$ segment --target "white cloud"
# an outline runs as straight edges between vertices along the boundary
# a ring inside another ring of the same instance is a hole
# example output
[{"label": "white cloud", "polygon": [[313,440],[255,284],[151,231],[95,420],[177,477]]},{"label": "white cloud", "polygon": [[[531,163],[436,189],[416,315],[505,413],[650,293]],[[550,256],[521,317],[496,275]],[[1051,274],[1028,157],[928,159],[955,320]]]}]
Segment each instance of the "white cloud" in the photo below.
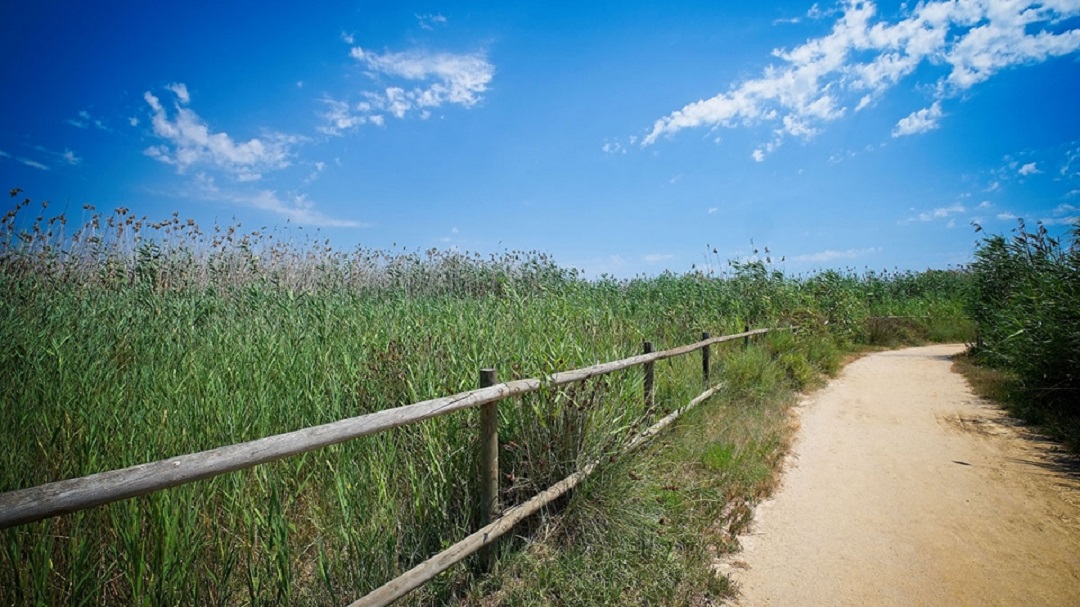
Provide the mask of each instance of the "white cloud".
[{"label": "white cloud", "polygon": [[1018,173],[1023,176],[1042,173],[1037,167],[1036,162],[1031,162],[1033,163],[1028,163],[1019,168]]},{"label": "white cloud", "polygon": [[760,148],[754,150],[751,155],[753,159],[757,162],[763,162],[765,158],[764,152]]},{"label": "white cloud", "polygon": [[318,114],[326,123],[318,127],[319,131],[329,135],[338,135],[345,131],[370,122],[382,125],[382,118],[376,123],[373,116],[365,113],[370,110],[370,105],[364,103],[352,105],[347,102],[325,97],[321,99],[328,109],[324,112]]},{"label": "white cloud", "polygon": [[809,262],[820,263],[846,259],[854,259],[878,253],[882,251],[882,247],[868,247],[870,248],[849,249],[841,251],[831,249],[827,249],[819,252],[794,256],[790,259],[795,262]]},{"label": "white cloud", "polygon": [[70,125],[84,130],[93,127],[101,131],[111,132],[111,129],[99,118],[94,117],[87,110],[83,110],[78,112],[77,118],[68,119],[66,122]]},{"label": "white cloud", "polygon": [[[838,9],[840,13],[830,33],[791,49],[777,49],[772,53],[779,62],[765,67],[760,77],[739,81],[712,98],[699,100],[656,120],[641,145],[647,146],[687,128],[732,128],[764,124],[774,125],[770,142],[775,147],[785,137],[811,137],[826,123],[843,117],[851,104],[858,110],[868,107],[924,64],[932,68],[924,73],[948,71],[935,82],[920,82],[919,86],[930,84],[937,101],[920,119],[916,111],[905,127],[898,124],[896,134],[909,134],[930,128],[940,116],[940,100],[958,95],[1007,67],[1040,62],[1052,57],[1071,54],[1080,49],[1080,30],[1060,27],[1066,20],[1080,15],[1080,4],[1073,0],[947,0],[925,1],[903,9],[903,17],[893,23],[876,17],[876,4],[867,0],[845,0]],[[827,15],[815,4],[807,15],[813,19]]]},{"label": "white cloud", "polygon": [[[50,163],[61,162],[67,165],[74,166],[79,165],[83,159],[70,149],[66,149],[62,152],[53,151],[40,145],[31,146],[33,150],[49,157]],[[0,149],[0,157],[6,158],[10,158],[26,166],[45,171],[51,171],[52,167],[50,165],[35,159],[22,156],[14,156]]]},{"label": "white cloud", "polygon": [[134,127],[138,126],[140,122],[138,118],[136,117],[129,117],[128,120],[130,126]]},{"label": "white cloud", "polygon": [[674,255],[670,254],[665,254],[656,253],[643,256],[643,261],[650,264],[655,264],[674,259]]},{"label": "white cloud", "polygon": [[340,35],[341,38],[346,44],[351,45],[355,44],[355,38],[353,34],[342,31]]},{"label": "white cloud", "polygon": [[996,215],[998,220],[1014,220],[1018,218],[1015,214],[1008,212],[1003,212]]},{"label": "white cloud", "polygon": [[[1064,160],[1059,170],[1060,174],[1065,177],[1075,177],[1080,176],[1080,148],[1065,151]],[[1073,146],[1077,142],[1072,142]]]},{"label": "white cloud", "polygon": [[427,30],[432,30],[437,26],[442,26],[447,24],[447,18],[440,14],[425,14],[423,15],[417,14],[416,18],[420,27]]},{"label": "white cloud", "polygon": [[929,222],[937,219],[941,219],[949,217],[953,215],[966,212],[966,207],[961,204],[955,204],[950,206],[936,208],[932,210],[920,213],[899,223],[906,224],[914,222]]},{"label": "white cloud", "polygon": [[984,200],[976,207],[982,209],[987,209],[991,207],[992,205],[989,200]]},{"label": "white cloud", "polygon": [[1046,226],[1061,225],[1071,226],[1074,225],[1080,225],[1080,214],[1076,215],[1056,218],[1048,218],[1040,219],[1039,222]]},{"label": "white cloud", "polygon": [[379,54],[354,47],[349,54],[375,73],[406,80],[426,83],[428,87],[417,87],[404,93],[405,98],[415,107],[437,107],[445,103],[452,103],[470,107],[479,102],[494,74],[494,68],[482,53],[466,54],[439,53],[431,54],[418,51]]},{"label": "white cloud", "polygon": [[808,11],[806,16],[812,19],[817,20],[834,13],[833,9],[825,10],[821,9],[818,3],[814,3]]},{"label": "white cloud", "polygon": [[714,214],[718,212],[720,208],[716,207],[711,207],[707,210],[707,214]]},{"label": "white cloud", "polygon": [[185,83],[173,83],[166,86],[165,88],[173,92],[177,97],[180,104],[187,105],[190,103],[190,96]]},{"label": "white cloud", "polygon": [[318,129],[325,134],[338,135],[367,123],[382,125],[386,114],[402,119],[413,112],[425,120],[431,116],[431,110],[449,104],[472,108],[481,101],[494,75],[494,67],[482,52],[468,54],[430,53],[419,51],[376,53],[357,46],[351,49],[350,56],[364,66],[368,76],[384,86],[381,90],[361,92],[362,101],[352,102],[324,98],[329,110],[319,115],[327,122]]},{"label": "white cloud", "polygon": [[41,170],[47,171],[52,170],[48,166],[40,162],[30,159],[23,157],[16,157],[15,160],[27,166]]},{"label": "white cloud", "polygon": [[198,174],[194,181],[197,188],[197,196],[203,200],[224,202],[265,211],[273,213],[298,224],[325,227],[351,228],[368,227],[367,223],[330,217],[315,209],[315,204],[304,193],[291,193],[284,196],[280,195],[274,190],[267,189],[250,191],[226,190],[218,187],[214,179],[206,174]]},{"label": "white cloud", "polygon": [[610,154],[614,154],[618,153],[625,154],[627,151],[625,147],[620,143],[616,142],[605,142],[601,149],[604,152]]},{"label": "white cloud", "polygon": [[1044,225],[1071,225],[1080,223],[1080,207],[1069,204],[1062,204],[1055,208],[1052,212],[1053,217],[1049,218],[1045,218],[1040,220]]},{"label": "white cloud", "polygon": [[213,132],[203,119],[187,106],[191,99],[184,84],[172,84],[167,87],[178,98],[174,105],[175,117],[170,119],[169,113],[158,97],[149,92],[144,93],[144,99],[151,108],[153,133],[165,142],[148,148],[143,153],[162,162],[176,166],[178,172],[182,173],[192,165],[212,166],[231,174],[240,181],[252,181],[260,179],[263,172],[289,167],[292,148],[302,140],[298,137],[272,133],[243,142],[234,141],[226,132]]},{"label": "white cloud", "polygon": [[936,102],[929,108],[921,109],[898,121],[892,133],[893,138],[923,133],[938,128],[940,119],[943,115],[940,102]]}]

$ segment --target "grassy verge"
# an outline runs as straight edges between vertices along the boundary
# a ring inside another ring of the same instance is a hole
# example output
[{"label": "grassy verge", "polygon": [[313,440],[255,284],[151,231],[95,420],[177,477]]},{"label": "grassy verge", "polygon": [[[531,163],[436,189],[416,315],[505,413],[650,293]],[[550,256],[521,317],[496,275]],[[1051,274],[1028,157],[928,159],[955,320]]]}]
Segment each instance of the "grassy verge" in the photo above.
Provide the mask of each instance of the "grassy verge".
[{"label": "grassy verge", "polygon": [[[177,216],[154,223],[119,209],[64,235],[62,217],[20,224],[18,209],[0,221],[0,445],[0,491],[8,491],[280,433],[473,388],[480,367],[494,366],[502,380],[530,377],[638,354],[645,338],[659,350],[695,341],[704,329],[717,336],[751,326],[800,325],[799,334],[779,333],[745,352],[735,343],[717,351],[715,380],[728,383],[725,391],[641,456],[613,462],[566,501],[520,530],[522,540],[504,542],[502,574],[481,580],[467,567],[456,568],[408,598],[407,605],[459,600],[588,604],[618,601],[611,588],[642,588],[629,601],[663,604],[724,591],[707,575],[709,549],[725,550],[749,503],[765,489],[786,439],[782,411],[792,392],[837,369],[841,353],[867,340],[870,316],[934,317],[952,314],[963,275],[958,273],[838,274],[791,279],[759,262],[732,263],[730,273],[587,281],[540,254],[511,252],[485,257],[454,252],[337,252],[323,244],[217,227],[205,231]],[[468,411],[222,477],[0,532],[0,603],[119,605],[335,605],[349,602],[473,531],[478,414]],[[690,356],[658,364],[658,407],[644,408],[640,368],[509,401],[500,406],[502,501],[507,506],[524,500],[591,460],[611,458],[641,428],[694,397],[701,388],[699,359]],[[643,566],[666,572],[668,580],[644,576]]]},{"label": "grassy verge", "polygon": [[[472,591],[465,604],[488,605],[695,605],[729,595],[732,589],[727,579],[714,574],[710,565],[719,554],[738,549],[734,538],[751,521],[754,504],[770,492],[792,431],[785,411],[793,401],[800,371],[785,364],[796,350],[808,354],[790,335],[779,335],[746,351],[735,350],[723,358],[724,391],[681,419],[675,428],[657,439],[643,454],[610,464],[572,496],[565,511],[547,514],[525,549],[507,551],[498,571]],[[821,369],[836,364],[835,357],[813,362]],[[673,391],[667,397],[690,399],[686,391]]]},{"label": "grassy verge", "polygon": [[1046,407],[1044,402],[1032,398],[1017,374],[1006,369],[990,366],[981,360],[977,352],[968,351],[956,357],[953,368],[966,377],[975,394],[999,404],[1011,415],[1037,427],[1040,434],[1061,442],[1074,452],[1080,452],[1080,418],[1071,412],[1057,407]]}]

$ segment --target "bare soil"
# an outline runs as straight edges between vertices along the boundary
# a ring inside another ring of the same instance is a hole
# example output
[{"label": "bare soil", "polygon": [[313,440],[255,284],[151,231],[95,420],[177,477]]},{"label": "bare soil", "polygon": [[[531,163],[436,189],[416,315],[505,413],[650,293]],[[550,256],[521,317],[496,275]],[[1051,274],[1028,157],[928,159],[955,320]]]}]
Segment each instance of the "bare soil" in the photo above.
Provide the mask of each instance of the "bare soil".
[{"label": "bare soil", "polygon": [[1080,469],[1077,460],[1008,417],[997,406],[973,395],[964,378],[951,371],[951,356],[964,349],[957,345],[938,345],[872,354],[850,364],[830,385],[807,398],[793,411],[800,427],[778,492],[758,507],[749,535],[739,537],[743,551],[716,562],[716,569],[735,580],[741,594],[729,604],[742,606],[937,605],[1080,605]]}]

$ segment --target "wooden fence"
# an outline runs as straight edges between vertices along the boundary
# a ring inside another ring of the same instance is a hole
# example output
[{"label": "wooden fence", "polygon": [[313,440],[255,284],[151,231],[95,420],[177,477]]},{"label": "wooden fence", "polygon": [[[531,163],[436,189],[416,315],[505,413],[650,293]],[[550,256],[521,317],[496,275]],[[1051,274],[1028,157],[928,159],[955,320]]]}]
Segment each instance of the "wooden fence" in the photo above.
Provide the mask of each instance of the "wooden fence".
[{"label": "wooden fence", "polygon": [[[702,341],[655,353],[651,342],[644,342],[642,355],[553,374],[543,379],[522,379],[498,384],[494,369],[481,369],[478,389],[246,442],[144,464],[0,494],[0,530],[162,490],[288,457],[472,407],[481,407],[481,494],[479,498],[483,527],[456,544],[351,604],[350,607],[388,605],[443,571],[490,544],[516,524],[575,487],[598,466],[595,461],[527,501],[509,509],[495,519],[498,508],[498,402],[509,397],[584,380],[640,365],[645,369],[644,396],[647,405],[654,403],[653,369],[655,362],[700,350],[705,391],[633,439],[625,451],[635,449],[693,407],[715,393],[720,386],[710,387],[710,345],[742,339],[746,348],[751,338],[777,329],[746,329],[741,333],[713,338],[703,332]],[[486,563],[491,557],[490,551],[483,556]]]}]

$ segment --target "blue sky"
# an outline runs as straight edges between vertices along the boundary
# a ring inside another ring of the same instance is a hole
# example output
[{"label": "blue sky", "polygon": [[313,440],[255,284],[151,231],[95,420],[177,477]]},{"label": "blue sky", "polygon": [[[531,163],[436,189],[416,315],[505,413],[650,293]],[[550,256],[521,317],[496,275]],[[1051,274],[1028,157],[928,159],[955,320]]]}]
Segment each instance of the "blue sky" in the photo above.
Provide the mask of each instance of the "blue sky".
[{"label": "blue sky", "polygon": [[770,249],[776,267],[795,273],[830,267],[925,269],[966,263],[977,239],[971,221],[993,232],[1008,231],[1019,217],[1059,230],[1080,215],[1080,0],[781,3],[447,3],[281,2],[75,3],[42,1],[1,5],[0,72],[7,89],[0,101],[0,175],[3,183],[76,218],[88,202],[104,210],[123,206],[154,221],[177,211],[203,225],[241,223],[244,229],[316,230],[339,248],[456,248],[470,251],[541,250],[591,276],[685,271]]}]

